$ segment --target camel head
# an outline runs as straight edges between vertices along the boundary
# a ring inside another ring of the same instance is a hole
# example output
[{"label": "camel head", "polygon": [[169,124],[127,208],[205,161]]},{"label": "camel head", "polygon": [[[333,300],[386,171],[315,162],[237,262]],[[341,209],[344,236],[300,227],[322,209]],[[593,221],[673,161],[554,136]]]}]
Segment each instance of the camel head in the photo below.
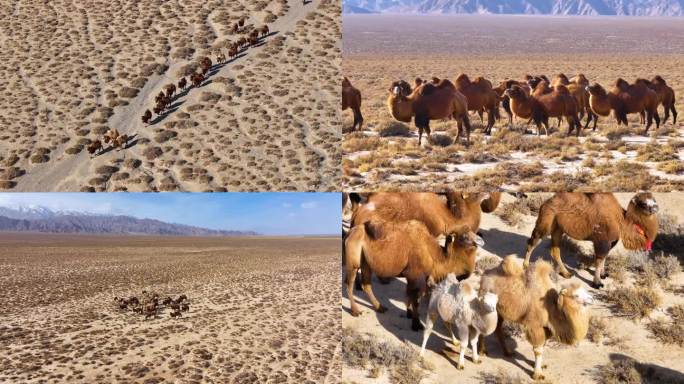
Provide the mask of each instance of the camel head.
[{"label": "camel head", "polygon": [[460,87],[463,87],[469,85],[471,82],[469,78],[466,74],[461,73],[461,74],[458,75],[455,80],[455,84]]},{"label": "camel head", "polygon": [[580,305],[588,305],[593,303],[593,298],[591,294],[583,287],[576,283],[574,283],[569,286],[562,288],[558,296],[558,306],[561,310],[565,305],[569,304],[566,300],[571,300]]},{"label": "camel head", "polygon": [[399,80],[392,83],[391,87],[389,88],[389,92],[396,97],[405,97],[411,94],[412,90],[410,84],[403,80]]},{"label": "camel head", "polygon": [[[448,255],[455,254],[458,249],[471,249],[484,246],[484,240],[474,232],[472,232],[468,226],[464,225],[449,232],[444,236],[444,243],[443,248]],[[441,236],[439,240],[441,244]]]},{"label": "camel head", "polygon": [[351,87],[351,84],[347,77],[343,77],[342,84],[343,87]]},{"label": "camel head", "polygon": [[528,84],[532,90],[536,89],[536,87],[545,80],[538,76],[528,79],[527,82]]},{"label": "camel head", "polygon": [[570,82],[568,77],[563,73],[560,73],[556,75],[556,79],[558,79],[559,80],[561,84],[567,85]]},{"label": "camel head", "polygon": [[637,210],[647,215],[655,215],[658,211],[658,206],[656,201],[653,196],[651,192],[639,192],[632,198],[630,202],[628,207],[628,211]]},{"label": "camel head", "polygon": [[416,77],[414,81],[414,88],[417,88],[424,83],[424,79],[423,81],[420,77]]},{"label": "camel head", "polygon": [[506,91],[504,91],[504,95],[505,95],[513,99],[523,100],[527,98],[527,95],[523,89],[523,88],[518,85],[514,85],[510,88],[506,89]]},{"label": "camel head", "polygon": [[604,88],[598,83],[592,83],[594,84],[588,86],[585,88],[591,95],[596,96],[606,96],[606,92]]},{"label": "camel head", "polygon": [[569,80],[579,85],[585,85],[585,86],[589,84],[589,82],[585,75],[581,73],[578,73],[576,76]]},{"label": "camel head", "polygon": [[657,75],[650,81],[655,84],[667,85],[666,81],[659,75]]}]

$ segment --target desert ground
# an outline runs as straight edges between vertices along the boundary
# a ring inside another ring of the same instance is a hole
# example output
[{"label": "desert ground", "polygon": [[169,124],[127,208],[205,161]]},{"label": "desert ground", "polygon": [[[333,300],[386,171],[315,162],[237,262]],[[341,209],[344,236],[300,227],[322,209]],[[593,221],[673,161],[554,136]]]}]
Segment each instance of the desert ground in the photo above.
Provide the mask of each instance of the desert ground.
[{"label": "desert ground", "polygon": [[[341,335],[339,308],[339,238],[189,238],[88,236],[2,233],[0,239],[4,249],[0,259],[0,283],[2,311],[0,315],[0,339],[3,347],[0,353],[0,382],[83,383],[208,383],[319,383],[338,382],[340,375],[339,342]],[[113,300],[115,296],[141,295],[142,290],[157,291],[161,296],[187,294],[191,308],[179,318],[170,318],[168,310],[163,310],[158,317],[145,320],[141,314],[120,310]]]},{"label": "desert ground", "polygon": [[[509,16],[464,16],[344,15],[343,20],[343,73],[363,95],[362,110],[365,120],[362,132],[350,132],[352,121],[351,112],[344,111],[343,176],[345,188],[362,191],[385,190],[432,190],[447,185],[459,187],[504,186],[527,191],[568,190],[582,188],[617,191],[648,189],[666,191],[684,189],[684,123],[680,117],[675,125],[671,118],[656,131],[654,126],[645,137],[637,115],[629,115],[630,127],[619,127],[612,116],[600,118],[597,130],[585,129],[580,137],[566,137],[567,123],[550,132],[551,137],[537,137],[535,126],[517,118],[512,128],[502,107],[491,136],[484,136],[479,116],[471,112],[470,119],[474,130],[469,147],[461,140],[454,140],[457,130],[455,121],[432,121],[433,140],[418,148],[416,126],[395,121],[385,105],[392,81],[403,79],[411,83],[417,76],[428,80],[433,76],[454,80],[459,73],[485,77],[496,86],[505,78],[522,79],[525,74],[554,76],[562,72],[570,77],[583,72],[591,82],[598,82],[610,90],[618,76],[632,82],[638,77],[649,78],[660,74],[675,91],[677,111],[684,109],[684,78],[680,69],[684,61],[683,23],[677,18],[609,18]],[[551,127],[558,127],[554,118]]]},{"label": "desert ground", "polygon": [[[684,383],[684,343],[681,314],[674,309],[683,309],[684,275],[680,266],[684,261],[681,245],[684,238],[684,193],[659,193],[654,196],[659,204],[660,232],[654,243],[653,256],[668,255],[673,257],[649,262],[645,254],[625,251],[620,242],[611,252],[606,263],[610,275],[601,291],[589,287],[594,272],[579,266],[581,261],[588,265],[586,257],[592,254],[591,243],[568,240],[562,248],[562,258],[574,276],[567,280],[556,275],[559,283],[578,282],[589,290],[596,300],[588,308],[592,318],[587,337],[576,346],[569,346],[553,341],[548,342],[544,352],[546,383]],[[412,332],[409,319],[405,317],[404,291],[406,279],[393,279],[389,285],[383,285],[373,278],[373,289],[380,302],[389,309],[386,313],[375,313],[362,290],[355,293],[363,313],[358,317],[351,317],[349,303],[343,287],[342,324],[344,329],[342,378],[346,383],[469,383],[520,384],[529,382],[535,360],[532,348],[518,328],[512,326],[508,332],[515,342],[508,340],[509,346],[516,346],[513,358],[505,358],[494,334],[485,339],[489,355],[477,366],[466,352],[465,370],[457,370],[458,348],[453,347],[448,333],[439,320],[429,340],[424,360],[418,358],[423,332]],[[529,193],[527,203],[516,202],[515,197],[506,194],[496,212],[482,216],[481,232],[485,244],[478,254],[478,271],[497,265],[502,256],[517,254],[522,263],[527,239],[533,230],[536,218],[534,209],[551,194]],[[624,287],[628,293],[640,286],[659,299],[640,301],[636,297],[621,304],[614,294]],[[547,237],[532,254],[532,261],[542,258],[551,262]],[[626,206],[632,194],[624,193],[617,196],[622,205]],[[479,272],[467,279],[479,287]],[[427,304],[423,301],[422,310],[424,315]],[[406,364],[413,368],[400,370]]]},{"label": "desert ground", "polygon": [[[341,183],[339,174],[341,129],[339,120],[340,4],[331,0],[225,1],[149,1],[65,0],[46,2],[30,0],[4,0],[0,4],[0,84],[4,94],[0,101],[0,188],[18,191],[178,191],[332,190]],[[201,57],[209,57],[213,64],[202,84],[177,92],[164,112],[154,114],[148,126],[141,121],[145,110],[153,110],[158,93],[194,71]],[[226,62],[218,63],[214,51],[219,48],[228,57],[228,46],[258,27],[269,26],[270,33]],[[100,139],[110,128],[131,137],[123,151],[104,144],[105,152],[92,159],[86,147]],[[245,27],[236,33],[231,28],[243,18]]]}]

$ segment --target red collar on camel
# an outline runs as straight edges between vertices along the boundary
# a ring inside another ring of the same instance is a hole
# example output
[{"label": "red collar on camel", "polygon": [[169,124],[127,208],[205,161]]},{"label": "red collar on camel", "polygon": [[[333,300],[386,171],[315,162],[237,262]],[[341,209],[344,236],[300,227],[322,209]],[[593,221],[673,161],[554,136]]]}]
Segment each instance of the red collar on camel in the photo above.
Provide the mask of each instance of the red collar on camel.
[{"label": "red collar on camel", "polygon": [[646,243],[643,249],[649,251],[652,250],[652,241],[647,237],[643,228],[638,224],[634,224],[635,228],[636,228],[637,232],[646,238]]}]

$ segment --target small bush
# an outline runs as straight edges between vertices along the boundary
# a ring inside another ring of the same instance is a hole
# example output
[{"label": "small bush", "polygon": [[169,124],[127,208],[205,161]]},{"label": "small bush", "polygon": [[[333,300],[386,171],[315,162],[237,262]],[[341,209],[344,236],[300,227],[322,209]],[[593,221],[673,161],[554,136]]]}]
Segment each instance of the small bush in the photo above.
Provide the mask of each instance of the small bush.
[{"label": "small bush", "polygon": [[660,305],[662,298],[652,287],[645,286],[633,287],[618,286],[618,287],[601,294],[603,300],[612,306],[612,308],[622,315],[632,319],[641,319],[650,315],[652,311]]},{"label": "small bush", "polygon": [[399,136],[407,137],[411,136],[409,126],[401,122],[390,120],[385,120],[378,124],[375,130],[380,137]]},{"label": "small bush", "polygon": [[123,87],[119,92],[119,96],[123,98],[132,98],[136,97],[139,92],[139,90],[135,88],[127,87]]}]

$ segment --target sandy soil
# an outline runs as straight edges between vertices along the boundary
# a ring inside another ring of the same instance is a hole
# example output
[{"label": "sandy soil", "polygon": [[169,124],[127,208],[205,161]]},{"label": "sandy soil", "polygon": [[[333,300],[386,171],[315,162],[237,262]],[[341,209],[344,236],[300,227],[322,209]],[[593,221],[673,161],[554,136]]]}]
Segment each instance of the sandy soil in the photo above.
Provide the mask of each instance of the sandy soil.
[{"label": "sandy soil", "polygon": [[[338,382],[340,377],[339,348],[340,329],[338,292],[335,284],[339,284],[339,238],[227,238],[109,237],[61,235],[0,234],[4,251],[0,259],[0,283],[2,311],[0,315],[0,337],[3,347],[0,353],[0,382],[144,383],[280,383],[284,382],[313,383]],[[113,301],[114,296],[137,295],[144,289],[160,292],[161,296],[187,294],[191,309],[180,318],[171,318],[167,309],[156,319],[144,320],[141,315],[120,311]]]},{"label": "sandy soil", "polygon": [[[600,343],[584,340],[576,348],[552,342],[545,347],[544,358],[548,367],[544,372],[549,381],[555,383],[582,383],[593,382],[597,367],[624,356],[631,357],[660,369],[664,368],[680,372],[679,378],[684,380],[684,362],[681,358],[684,349],[675,345],[662,344],[652,338],[645,325],[649,320],[633,321],[612,312],[605,302],[597,300],[589,309],[592,316],[606,317],[613,336]],[[465,371],[456,370],[458,355],[445,348],[451,345],[448,333],[440,323],[428,341],[426,359],[434,368],[422,383],[479,383],[501,370],[514,377],[521,377],[525,383],[533,370],[534,356],[530,344],[523,338],[515,337],[515,354],[513,358],[504,358],[500,347],[494,335],[486,339],[486,345],[490,355],[479,365],[473,364],[467,353]],[[363,314],[355,318],[349,314],[349,302],[343,289],[343,326],[398,343],[404,342],[419,351],[423,333],[410,330],[410,320],[405,317],[404,293],[405,279],[393,279],[389,285],[382,285],[374,279],[373,288],[379,300],[389,309],[386,313],[380,314],[373,312],[365,295],[360,291],[356,296],[362,306]],[[486,243],[478,255],[479,260],[488,256],[500,257],[513,254],[523,257],[527,239],[532,231],[536,218],[529,215],[524,217],[519,227],[509,226],[494,214],[484,214],[480,230]],[[663,302],[656,312],[651,314],[652,318],[664,317],[666,309],[672,305],[684,303],[681,290],[684,285],[684,273],[679,273],[670,280],[674,289],[663,292]],[[662,211],[675,216],[680,224],[684,222],[684,193],[671,194],[656,194],[656,199]],[[368,371],[344,365],[342,374],[344,381],[361,383],[387,383],[389,378],[385,375],[375,379],[368,378]],[[578,269],[576,260],[563,249],[562,257],[571,272],[575,274],[571,279],[584,285],[592,292],[596,292],[588,284],[594,275],[586,270]],[[548,237],[534,252],[532,260],[543,257],[549,261],[548,250],[549,241]],[[625,207],[632,194],[619,194],[618,198]],[[478,287],[480,275],[474,275],[469,279]],[[608,289],[616,283],[609,277],[605,282]],[[618,244],[611,254],[623,251],[622,245]],[[513,196],[505,195],[502,203],[514,200]],[[582,249],[590,249],[590,244],[581,242]],[[423,302],[423,314],[427,304]],[[619,345],[606,345],[615,342]]]},{"label": "sandy soil", "polygon": [[[492,136],[482,135],[480,117],[470,114],[474,132],[470,148],[454,139],[457,131],[454,122],[432,121],[431,126],[440,141],[417,148],[417,133],[412,122],[399,130],[386,105],[389,85],[400,78],[412,82],[415,77],[429,78],[433,76],[453,79],[460,73],[487,78],[496,85],[506,78],[520,79],[526,74],[544,74],[551,76],[561,72],[571,76],[579,72],[607,87],[619,77],[632,81],[638,77],[652,78],[656,74],[662,75],[675,90],[678,110],[683,110],[684,78],[679,70],[684,59],[684,43],[676,37],[684,32],[684,26],[676,19],[489,16],[419,16],[345,15],[343,19],[343,72],[363,94],[364,131],[351,133],[351,113],[344,113],[343,168],[345,188],[359,190],[431,190],[447,185],[467,187],[475,185],[505,183],[522,190],[566,190],[584,186],[602,190],[627,191],[641,189],[684,190],[684,119],[672,124],[672,118],[657,131],[653,128],[646,137],[636,115],[630,115],[630,128],[619,129],[611,116],[601,118],[596,131],[584,130],[580,138],[564,138],[568,124],[552,131],[552,138],[536,138],[536,128],[519,119],[509,128],[506,113],[501,109],[502,119],[495,124]],[[619,161],[634,174],[614,169],[607,173],[605,165],[615,166]],[[650,156],[644,152],[667,152],[668,156]]]},{"label": "sandy soil", "polygon": [[[0,102],[0,123],[3,127],[0,143],[0,188],[26,191],[127,190],[131,191],[280,190],[331,190],[339,184],[340,136],[337,81],[340,64],[340,5],[328,0],[235,1],[104,1],[100,0],[41,2],[26,0],[0,2],[0,83],[5,95]],[[151,126],[140,121],[145,110],[154,108],[154,98],[165,85],[178,82],[185,70],[207,54],[215,64],[203,85],[178,94],[167,112],[153,118]],[[227,56],[227,45],[264,24],[272,31],[258,46],[243,50],[237,58],[219,66],[212,51],[220,47]],[[126,150],[111,150],[92,160],[84,147],[91,141],[100,138],[109,127],[134,137]],[[246,18],[244,32],[233,33],[230,29],[241,18]]]}]

